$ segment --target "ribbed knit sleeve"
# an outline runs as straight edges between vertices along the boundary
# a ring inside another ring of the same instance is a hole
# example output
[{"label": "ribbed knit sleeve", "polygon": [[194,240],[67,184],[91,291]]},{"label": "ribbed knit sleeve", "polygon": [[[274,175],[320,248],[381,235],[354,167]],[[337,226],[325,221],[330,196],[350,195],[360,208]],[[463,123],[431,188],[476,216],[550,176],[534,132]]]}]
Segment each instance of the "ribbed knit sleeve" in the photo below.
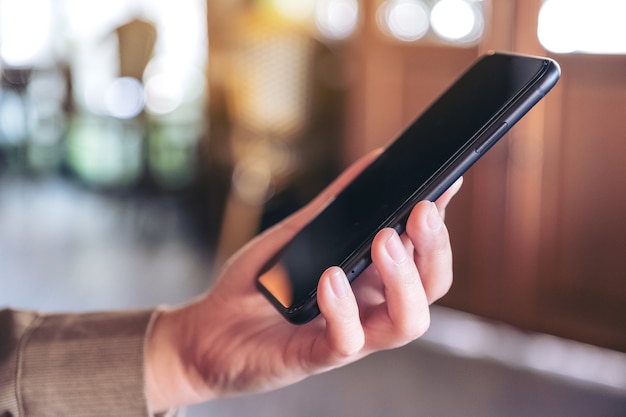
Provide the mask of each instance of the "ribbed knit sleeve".
[{"label": "ribbed knit sleeve", "polygon": [[118,416],[148,416],[144,388],[144,372],[143,368],[144,340],[152,319],[154,311],[142,311],[103,313],[39,315],[35,313],[4,310],[0,312],[0,416],[4,412],[15,417],[48,416]]}]

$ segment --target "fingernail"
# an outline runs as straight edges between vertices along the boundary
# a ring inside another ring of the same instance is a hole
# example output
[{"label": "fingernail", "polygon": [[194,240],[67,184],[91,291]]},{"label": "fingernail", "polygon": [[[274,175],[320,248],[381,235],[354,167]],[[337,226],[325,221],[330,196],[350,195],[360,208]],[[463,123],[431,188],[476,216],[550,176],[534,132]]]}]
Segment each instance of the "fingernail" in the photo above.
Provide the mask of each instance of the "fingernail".
[{"label": "fingernail", "polygon": [[339,299],[343,299],[347,297],[349,293],[349,284],[347,279],[344,274],[337,270],[332,270],[330,276],[330,282],[331,288],[335,296]]},{"label": "fingernail", "polygon": [[431,202],[431,207],[426,219],[428,227],[432,230],[434,231],[438,230],[442,227],[443,223],[440,215],[435,204]]},{"label": "fingernail", "polygon": [[397,233],[393,232],[390,237],[385,244],[385,248],[390,257],[397,263],[401,263],[405,260],[407,256],[406,249]]}]

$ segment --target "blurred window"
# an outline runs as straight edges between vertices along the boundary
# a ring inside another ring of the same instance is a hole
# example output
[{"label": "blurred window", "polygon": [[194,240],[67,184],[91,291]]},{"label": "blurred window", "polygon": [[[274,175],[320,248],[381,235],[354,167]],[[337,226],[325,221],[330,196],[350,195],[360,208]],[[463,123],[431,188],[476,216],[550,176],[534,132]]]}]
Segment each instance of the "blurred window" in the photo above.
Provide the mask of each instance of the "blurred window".
[{"label": "blurred window", "polygon": [[622,0],[544,0],[540,10],[538,22],[538,39],[547,50],[557,53],[619,54],[626,54],[626,1]]},{"label": "blurred window", "polygon": [[[37,64],[49,57],[51,44],[51,31],[53,19],[53,12],[50,0],[0,0],[0,61],[8,65],[17,67],[30,66]],[[33,13],[34,9],[38,12]]]},{"label": "blurred window", "polygon": [[78,179],[91,184],[107,186],[131,185],[148,176],[159,185],[168,188],[179,188],[190,184],[196,173],[197,147],[206,133],[206,69],[208,53],[206,0],[0,0],[0,170],[22,171],[52,174],[67,166]]}]

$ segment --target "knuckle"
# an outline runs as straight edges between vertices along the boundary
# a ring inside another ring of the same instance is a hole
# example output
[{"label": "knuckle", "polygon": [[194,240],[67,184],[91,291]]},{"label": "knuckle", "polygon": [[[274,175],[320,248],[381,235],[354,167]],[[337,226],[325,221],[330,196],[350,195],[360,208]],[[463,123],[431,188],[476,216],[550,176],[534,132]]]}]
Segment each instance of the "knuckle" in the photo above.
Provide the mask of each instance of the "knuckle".
[{"label": "knuckle", "polygon": [[427,311],[400,323],[396,323],[396,333],[399,346],[409,343],[419,338],[425,334],[430,325],[430,315]]}]

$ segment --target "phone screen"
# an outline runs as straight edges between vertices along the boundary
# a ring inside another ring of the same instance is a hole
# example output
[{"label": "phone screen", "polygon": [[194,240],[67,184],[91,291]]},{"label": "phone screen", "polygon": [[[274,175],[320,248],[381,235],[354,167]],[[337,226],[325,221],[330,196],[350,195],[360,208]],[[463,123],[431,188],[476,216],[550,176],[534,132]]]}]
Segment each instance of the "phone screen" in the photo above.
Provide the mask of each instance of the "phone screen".
[{"label": "phone screen", "polygon": [[315,295],[319,277],[329,266],[340,265],[352,281],[370,262],[369,247],[375,234],[384,227],[394,227],[401,232],[411,207],[420,200],[427,199],[434,200],[480,156],[476,149],[477,144],[496,127],[498,132],[494,142],[541,98],[558,79],[558,66],[549,59],[503,54],[490,54],[480,59],[468,70],[393,142],[283,249],[261,272],[257,281],[260,288],[289,320],[296,323],[308,321],[317,314]]}]

